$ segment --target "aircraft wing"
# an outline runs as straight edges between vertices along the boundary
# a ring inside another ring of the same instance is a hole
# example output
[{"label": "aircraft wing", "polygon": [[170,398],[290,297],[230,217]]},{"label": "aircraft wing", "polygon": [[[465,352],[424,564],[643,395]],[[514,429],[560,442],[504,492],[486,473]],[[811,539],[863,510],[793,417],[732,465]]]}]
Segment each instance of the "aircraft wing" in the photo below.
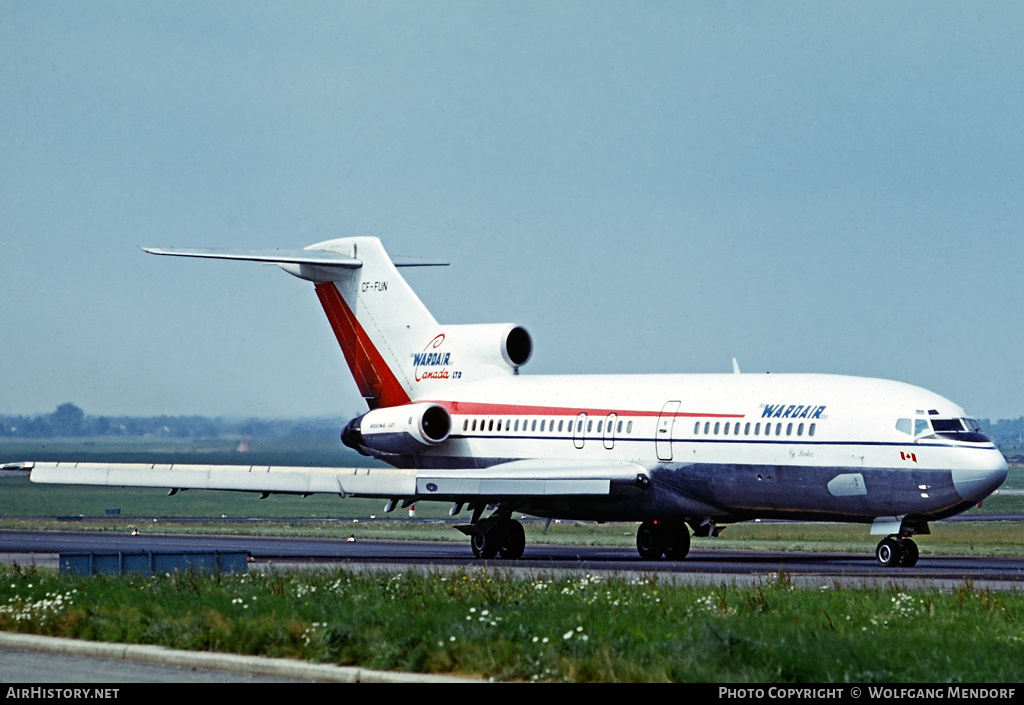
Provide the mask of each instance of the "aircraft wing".
[{"label": "aircraft wing", "polygon": [[548,461],[517,461],[480,469],[440,469],[346,468],[218,465],[73,463],[36,463],[30,475],[31,482],[55,484],[221,490],[298,494],[329,493],[344,496],[449,500],[510,497],[633,494],[646,488],[650,482],[647,470],[635,463],[555,463]]}]

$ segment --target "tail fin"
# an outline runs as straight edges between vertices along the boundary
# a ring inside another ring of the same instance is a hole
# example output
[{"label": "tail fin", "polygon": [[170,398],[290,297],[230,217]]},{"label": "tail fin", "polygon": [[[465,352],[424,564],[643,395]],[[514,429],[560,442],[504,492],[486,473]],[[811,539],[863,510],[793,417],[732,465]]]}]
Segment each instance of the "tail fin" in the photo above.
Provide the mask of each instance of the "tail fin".
[{"label": "tail fin", "polygon": [[[360,261],[360,266],[352,268],[299,264],[282,264],[286,271],[314,282],[317,295],[325,312],[361,394],[370,408],[393,406],[408,403],[413,392],[413,380],[406,377],[404,362],[410,351],[422,346],[421,339],[434,334],[437,322],[399,273],[378,239],[369,237],[335,239],[311,246],[307,250],[327,252]],[[412,266],[426,263],[401,263]]]},{"label": "tail fin", "polygon": [[458,325],[440,326],[397,270],[397,266],[445,265],[441,262],[391,259],[376,237],[355,237],[325,241],[300,250],[143,249],[154,254],[272,262],[298,277],[312,282],[361,394],[370,408],[397,406],[441,392],[451,384],[460,384],[488,377],[516,374],[519,367],[528,361],[532,353],[532,341],[526,329],[510,324]]}]

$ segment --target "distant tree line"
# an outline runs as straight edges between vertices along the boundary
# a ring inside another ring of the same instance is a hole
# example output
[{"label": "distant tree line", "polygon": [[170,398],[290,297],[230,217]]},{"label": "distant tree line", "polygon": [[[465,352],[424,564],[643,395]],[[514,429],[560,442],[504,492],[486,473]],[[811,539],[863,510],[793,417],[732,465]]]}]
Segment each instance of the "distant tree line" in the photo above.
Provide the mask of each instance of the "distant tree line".
[{"label": "distant tree line", "polygon": [[1024,447],[1024,415],[1015,419],[1004,419],[993,422],[987,419],[978,419],[984,433],[1002,448],[1007,447],[1014,447],[1019,448]]},{"label": "distant tree line", "polygon": [[192,439],[215,439],[219,438],[297,440],[330,436],[336,438],[346,419],[314,419],[284,420],[211,418],[200,416],[162,416],[148,417],[126,416],[89,416],[75,404],[69,402],[59,405],[53,413],[31,416],[14,416],[0,415],[0,438],[158,437]]}]

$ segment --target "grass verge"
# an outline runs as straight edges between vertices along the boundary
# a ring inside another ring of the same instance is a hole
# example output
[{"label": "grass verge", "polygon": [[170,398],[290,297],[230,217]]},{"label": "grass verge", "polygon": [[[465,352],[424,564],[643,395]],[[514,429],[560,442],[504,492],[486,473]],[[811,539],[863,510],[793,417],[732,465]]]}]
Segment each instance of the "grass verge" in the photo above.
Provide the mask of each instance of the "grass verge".
[{"label": "grass verge", "polygon": [[593,576],[516,578],[501,572],[476,570],[439,574],[352,574],[343,570],[202,577],[194,575],[69,577],[47,570],[0,566],[0,629],[103,641],[157,644],[174,648],[254,654],[400,671],[459,674],[514,681],[636,682],[667,681],[724,682],[930,682],[941,680],[990,683],[1018,681],[1024,661],[1024,595],[980,592],[966,584],[952,593],[903,591],[894,588],[794,590],[783,573],[752,587],[679,587],[659,584],[655,577],[628,580]]}]

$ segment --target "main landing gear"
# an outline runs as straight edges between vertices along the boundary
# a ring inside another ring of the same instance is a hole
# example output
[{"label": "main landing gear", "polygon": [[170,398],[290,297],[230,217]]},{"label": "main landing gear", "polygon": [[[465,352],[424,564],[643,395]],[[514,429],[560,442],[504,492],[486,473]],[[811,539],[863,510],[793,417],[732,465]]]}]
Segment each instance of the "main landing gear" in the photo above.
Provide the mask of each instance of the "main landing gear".
[{"label": "main landing gear", "polygon": [[480,521],[470,527],[471,547],[475,558],[492,559],[498,555],[505,559],[514,560],[521,558],[524,552],[526,543],[525,532],[521,523],[510,518],[495,518]]},{"label": "main landing gear", "polygon": [[919,552],[917,545],[912,539],[891,535],[880,541],[876,548],[875,554],[878,561],[883,567],[913,567],[918,562]]},{"label": "main landing gear", "polygon": [[688,553],[690,546],[690,531],[684,522],[667,522],[656,520],[650,520],[642,523],[638,529],[636,542],[639,555],[645,560],[659,560],[663,555],[670,560],[682,560]]}]

